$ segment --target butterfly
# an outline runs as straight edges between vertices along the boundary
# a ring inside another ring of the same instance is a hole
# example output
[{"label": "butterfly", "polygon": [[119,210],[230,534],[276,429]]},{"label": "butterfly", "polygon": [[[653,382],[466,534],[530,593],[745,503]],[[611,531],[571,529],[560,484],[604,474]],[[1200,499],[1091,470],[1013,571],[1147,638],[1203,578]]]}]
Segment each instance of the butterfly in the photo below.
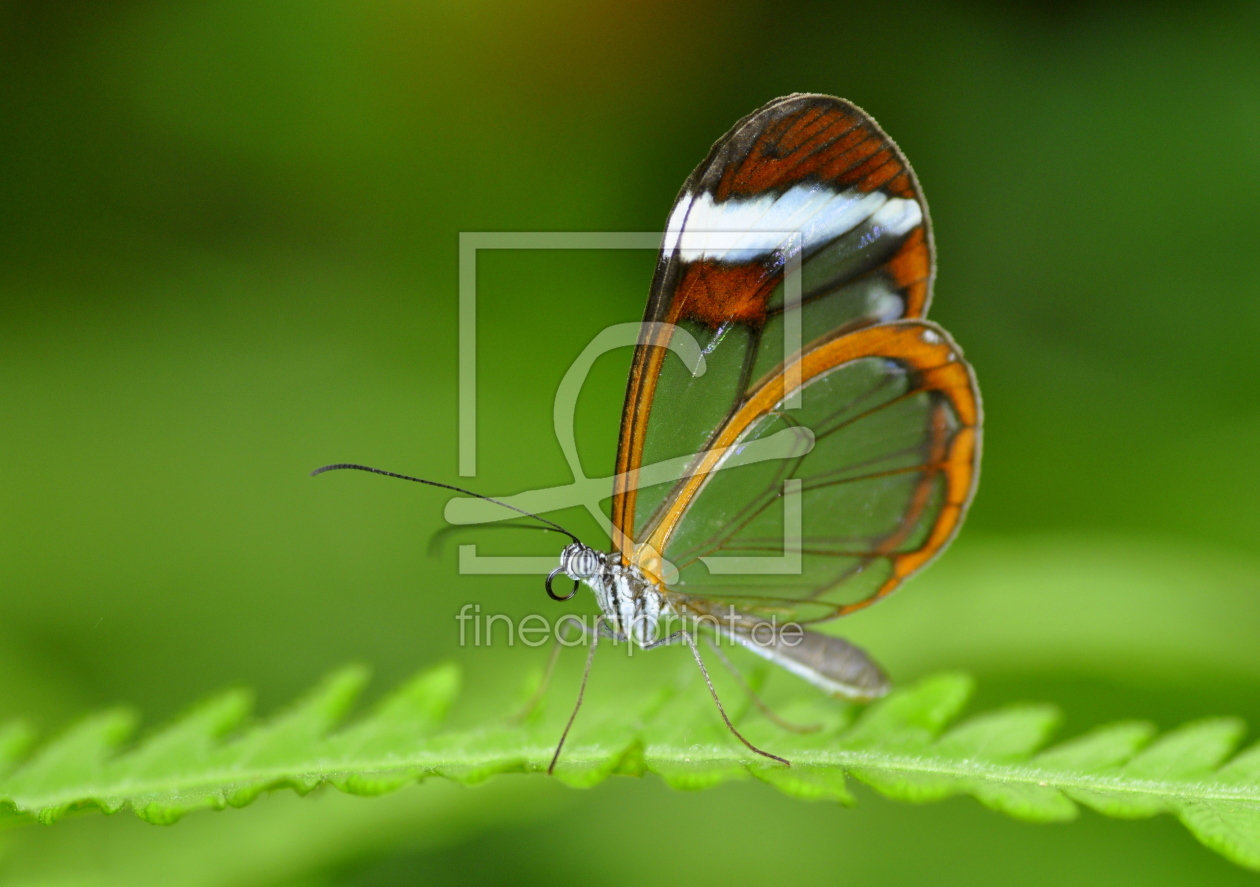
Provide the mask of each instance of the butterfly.
[{"label": "butterfly", "polygon": [[[754,753],[788,764],[787,760],[754,746],[731,723],[709,677],[696,638],[723,641],[745,648],[837,697],[866,701],[888,693],[890,680],[863,649],[809,626],[853,613],[880,600],[941,553],[957,534],[976,489],[981,449],[982,405],[974,373],[947,332],[925,318],[932,296],[935,257],[927,205],[907,159],[870,116],[842,98],[797,93],[772,101],[734,124],[687,179],[669,213],[641,331],[633,356],[621,421],[611,507],[612,545],[607,553],[586,545],[556,523],[531,515],[572,538],[545,584],[549,596],[568,601],[584,583],[600,607],[579,696],[548,769],[552,772],[579,709],[600,636],[649,648],[682,643],[690,648],[727,728]],[[703,354],[704,373],[669,355],[685,339]],[[774,458],[746,458],[753,446],[785,437],[794,444]],[[562,574],[575,583],[568,595],[556,594],[552,582]],[[394,475],[478,496],[451,485]],[[349,468],[391,473],[344,463],[317,470]],[[658,465],[684,466],[662,478]],[[684,627],[666,634],[675,619]]]}]

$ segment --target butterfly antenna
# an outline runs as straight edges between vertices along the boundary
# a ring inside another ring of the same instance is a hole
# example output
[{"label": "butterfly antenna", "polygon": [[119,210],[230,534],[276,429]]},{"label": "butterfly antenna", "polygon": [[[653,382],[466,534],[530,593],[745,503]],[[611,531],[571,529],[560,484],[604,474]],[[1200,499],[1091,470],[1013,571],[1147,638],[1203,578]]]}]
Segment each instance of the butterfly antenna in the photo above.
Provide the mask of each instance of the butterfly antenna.
[{"label": "butterfly antenna", "polygon": [[364,465],[351,463],[338,463],[321,467],[311,472],[309,476],[313,477],[329,471],[350,469],[363,471],[446,489],[491,502],[536,520],[566,535],[576,543],[581,543],[577,536],[558,524],[547,519],[494,498],[452,485],[392,472]]},{"label": "butterfly antenna", "polygon": [[533,529],[545,532],[552,531],[552,527],[539,525],[515,523],[515,519],[510,519],[501,523],[482,525],[451,525],[434,531],[430,537],[427,552],[431,556],[436,556],[442,553],[447,538],[457,533],[475,529],[479,531],[492,530],[504,530]]}]

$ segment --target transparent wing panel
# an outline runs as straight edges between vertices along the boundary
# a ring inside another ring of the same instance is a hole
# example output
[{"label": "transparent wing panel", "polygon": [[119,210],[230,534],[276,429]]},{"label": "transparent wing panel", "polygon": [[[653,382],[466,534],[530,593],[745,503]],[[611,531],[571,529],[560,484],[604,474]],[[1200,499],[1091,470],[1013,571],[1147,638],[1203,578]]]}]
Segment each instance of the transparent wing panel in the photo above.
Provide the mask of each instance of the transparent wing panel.
[{"label": "transparent wing panel", "polygon": [[[695,337],[704,354],[705,372],[694,377],[677,355],[669,354],[662,363],[656,389],[656,421],[650,422],[643,446],[642,466],[647,466],[670,459],[694,455],[704,450],[715,430],[722,426],[742,399],[753,336],[748,328],[739,324],[725,324],[716,330],[685,320],[679,326]],[[675,484],[667,483],[638,489],[635,526],[646,526]]]}]

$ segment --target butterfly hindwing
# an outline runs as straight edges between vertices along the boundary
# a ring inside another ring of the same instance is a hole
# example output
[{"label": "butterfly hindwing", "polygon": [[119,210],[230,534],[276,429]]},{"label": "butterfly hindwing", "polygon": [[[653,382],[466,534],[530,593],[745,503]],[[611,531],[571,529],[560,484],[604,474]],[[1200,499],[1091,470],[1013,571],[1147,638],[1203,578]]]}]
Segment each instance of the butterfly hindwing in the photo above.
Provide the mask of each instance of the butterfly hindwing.
[{"label": "butterfly hindwing", "polygon": [[[959,527],[975,487],[979,450],[980,409],[974,379],[957,346],[935,324],[914,320],[873,326],[826,342],[803,355],[800,409],[784,410],[783,376],[774,376],[756,392],[717,434],[714,450],[704,455],[700,472],[683,482],[636,554],[639,564],[663,578],[679,604],[694,612],[717,615],[734,609],[803,622],[823,621],[858,609],[889,593],[946,546]],[[809,428],[814,442],[808,453],[795,458],[729,467],[724,465],[739,448],[787,427]]]}]

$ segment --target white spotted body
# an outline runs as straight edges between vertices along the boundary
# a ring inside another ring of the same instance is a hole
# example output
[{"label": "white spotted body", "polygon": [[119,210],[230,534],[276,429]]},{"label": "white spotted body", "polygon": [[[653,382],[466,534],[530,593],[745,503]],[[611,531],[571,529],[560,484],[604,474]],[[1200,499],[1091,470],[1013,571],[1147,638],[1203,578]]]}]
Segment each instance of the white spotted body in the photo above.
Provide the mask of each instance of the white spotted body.
[{"label": "white spotted body", "polygon": [[599,552],[581,543],[574,543],[565,548],[561,555],[560,567],[570,578],[584,583],[592,590],[608,627],[617,639],[630,641],[644,648],[660,639],[659,624],[662,616],[672,613],[667,600],[658,585],[647,578],[637,566],[621,564],[619,555]]},{"label": "white spotted body", "polygon": [[[891,686],[880,668],[859,648],[837,637],[806,630],[794,623],[779,626],[738,613],[740,624],[728,627],[711,619],[708,626],[720,641],[725,638],[784,668],[838,698],[868,700],[884,695]],[[663,617],[686,617],[672,606],[662,587],[648,578],[636,565],[623,566],[619,555],[597,551],[577,541],[562,550],[559,569],[574,580],[583,583],[593,590],[611,636],[646,648],[663,641],[660,624]]]}]

